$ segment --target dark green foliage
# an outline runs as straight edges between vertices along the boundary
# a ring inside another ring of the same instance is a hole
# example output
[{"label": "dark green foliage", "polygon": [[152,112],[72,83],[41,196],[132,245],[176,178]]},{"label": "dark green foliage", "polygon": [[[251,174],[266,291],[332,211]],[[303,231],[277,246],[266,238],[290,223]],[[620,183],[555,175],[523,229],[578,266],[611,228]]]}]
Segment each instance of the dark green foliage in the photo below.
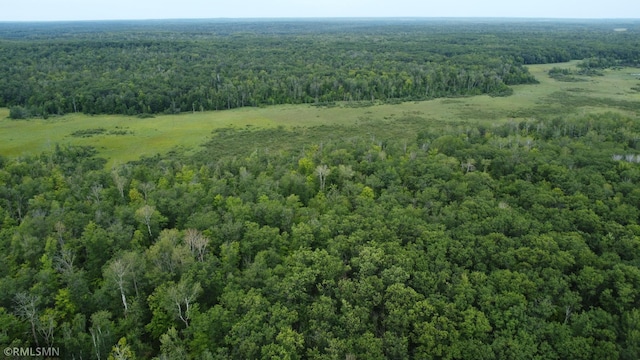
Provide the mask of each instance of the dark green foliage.
[{"label": "dark green foliage", "polygon": [[[0,105],[14,107],[13,118],[77,112],[140,115],[227,109],[239,107],[291,103],[331,104],[337,101],[372,103],[378,101],[393,103],[403,100],[420,100],[439,97],[485,94],[506,96],[511,93],[508,85],[537,83],[523,65],[556,62],[587,58],[582,71],[587,74],[611,65],[634,65],[640,52],[631,27],[627,33],[612,35],[611,24],[597,22],[542,24],[534,22],[515,22],[506,27],[499,23],[424,20],[410,23],[381,20],[356,24],[348,21],[315,21],[302,22],[278,21],[249,22],[203,21],[158,23],[152,22],[118,22],[53,25],[49,28],[32,24],[0,23],[0,63],[12,65],[0,66]],[[587,27],[590,36],[576,41]]]},{"label": "dark green foliage", "polygon": [[91,129],[79,130],[72,133],[71,136],[76,137],[89,137],[102,134],[106,132],[106,129],[102,128],[93,128],[95,129]]},{"label": "dark green foliage", "polygon": [[29,111],[23,107],[21,106],[12,106],[10,109],[9,118],[14,119],[25,119],[30,117],[31,115]]},{"label": "dark green foliage", "polygon": [[[570,82],[577,82],[588,81],[584,78],[578,77],[576,76],[603,76],[603,74],[600,67],[596,67],[599,63],[595,67],[591,67],[589,60],[591,59],[586,59],[578,65],[579,70],[570,70],[572,69],[553,67],[548,73],[550,77],[555,79],[559,81]],[[604,66],[601,63],[600,66]],[[608,66],[602,67],[607,68]]]},{"label": "dark green foliage", "polygon": [[[271,359],[509,359],[640,358],[640,210],[640,140],[639,119],[614,113],[577,115],[570,119],[542,112],[537,116],[495,125],[443,122],[414,113],[379,122],[294,129],[218,130],[198,154],[188,155],[176,151],[106,170],[92,147],[59,146],[38,156],[0,159],[0,347],[60,346],[62,359],[107,358],[115,351],[135,358]],[[190,48],[213,37],[229,49],[263,53],[258,41],[275,42],[281,36],[299,45],[309,37],[338,46],[334,61],[367,60],[389,74],[426,54],[418,49],[382,54],[382,62],[366,50],[365,32],[396,52],[399,31],[408,27],[386,23],[383,30],[355,26],[356,41],[343,34],[345,23],[325,24],[319,29],[304,23],[262,23],[257,34],[238,34],[235,23],[220,25],[202,22],[218,32],[190,39],[167,40],[155,29],[144,34],[128,33],[131,42],[118,42],[120,27],[110,23],[98,25],[105,51],[144,57],[136,48],[144,38],[152,51],[175,45],[168,58],[192,66],[197,54]],[[473,68],[476,57],[463,54],[469,42],[493,39],[472,26],[474,32],[438,37],[444,55],[433,55],[439,70]],[[594,39],[581,50],[573,46],[526,48],[527,61],[595,56],[605,37],[619,60],[636,50],[615,48],[616,41],[595,30]],[[628,111],[638,111],[637,103],[593,98],[567,92],[549,95],[549,103],[572,107],[592,102]],[[507,84],[531,81],[517,62],[506,72],[520,78],[500,82],[482,91],[498,96],[509,90]],[[52,35],[37,24],[26,25],[42,52]],[[65,40],[69,50],[91,48],[99,56],[102,48],[82,38]],[[178,94],[160,111],[190,108],[177,100],[191,90]],[[25,49],[25,34],[4,35],[20,40],[1,45]],[[110,135],[98,127],[74,135]],[[492,63],[490,53],[480,53],[480,68]],[[281,73],[296,74],[296,67],[281,62]],[[171,26],[192,29],[193,23],[174,22]],[[164,96],[161,91],[144,93],[147,97]],[[340,53],[353,45],[361,51]],[[419,33],[425,24],[408,26]],[[497,68],[512,60],[499,60]]]},{"label": "dark green foliage", "polygon": [[583,60],[580,64],[576,65],[583,71],[590,69],[606,69],[621,65],[619,64],[622,62],[613,58],[591,57],[593,58],[588,58]]},{"label": "dark green foliage", "polygon": [[[570,120],[542,119],[508,123],[489,129],[466,123],[442,125],[432,122],[410,142],[397,142],[392,126],[417,126],[426,122],[415,116],[387,124],[367,124],[372,135],[354,136],[358,129],[338,126],[306,129],[306,137],[319,142],[304,142],[296,130],[225,131],[223,136],[238,144],[222,157],[214,141],[197,157],[155,157],[115,171],[126,180],[122,198],[114,174],[100,169],[89,148],[57,148],[38,157],[2,161],[0,194],[3,222],[0,238],[3,260],[0,315],[5,325],[0,345],[51,343],[64,349],[64,358],[108,353],[118,343],[142,359],[157,356],[233,358],[425,358],[637,358],[640,243],[638,192],[632,184],[640,178],[635,140],[640,130],[637,120],[606,113]],[[291,145],[264,151],[265,139],[292,139]],[[321,165],[326,165],[324,190],[319,179]],[[55,338],[46,337],[46,325],[51,323]],[[239,145],[251,142],[255,151]]]},{"label": "dark green foliage", "polygon": [[576,77],[576,72],[571,70],[572,69],[553,67],[548,73],[550,77],[559,81],[570,82],[576,82],[585,81],[584,79]]}]

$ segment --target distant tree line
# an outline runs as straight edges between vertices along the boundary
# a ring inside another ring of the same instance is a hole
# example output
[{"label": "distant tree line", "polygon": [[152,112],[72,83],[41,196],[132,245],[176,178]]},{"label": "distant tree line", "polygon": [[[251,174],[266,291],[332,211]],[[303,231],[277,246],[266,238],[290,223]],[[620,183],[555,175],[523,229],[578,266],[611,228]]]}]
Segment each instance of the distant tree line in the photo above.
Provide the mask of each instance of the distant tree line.
[{"label": "distant tree line", "polygon": [[[0,106],[12,107],[11,116],[16,118],[78,112],[89,114],[147,114],[229,109],[237,107],[292,103],[328,103],[338,101],[420,100],[439,97],[484,94],[507,95],[511,92],[509,85],[537,82],[523,65],[537,63],[561,62],[573,59],[606,57],[616,64],[637,64],[640,48],[631,33],[615,33],[607,26],[597,23],[580,26],[559,23],[546,26],[515,22],[506,27],[499,24],[475,24],[418,22],[417,24],[385,22],[358,25],[347,22],[265,22],[246,23],[193,21],[161,24],[131,22],[96,24],[103,31],[90,30],[92,24],[44,25],[1,24],[0,29]],[[588,37],[581,38],[586,28],[589,32]]]}]

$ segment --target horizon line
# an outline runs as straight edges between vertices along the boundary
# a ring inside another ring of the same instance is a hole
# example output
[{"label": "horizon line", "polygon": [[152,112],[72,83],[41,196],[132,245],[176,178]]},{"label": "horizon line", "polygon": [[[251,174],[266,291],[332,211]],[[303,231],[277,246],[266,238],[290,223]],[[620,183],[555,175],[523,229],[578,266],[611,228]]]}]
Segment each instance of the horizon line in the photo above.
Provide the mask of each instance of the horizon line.
[{"label": "horizon line", "polygon": [[533,17],[511,16],[330,16],[324,17],[298,16],[296,17],[230,17],[176,18],[140,18],[120,19],[116,18],[110,19],[51,19],[29,20],[0,20],[0,23],[53,23],[108,22],[135,21],[213,21],[219,20],[230,21],[281,20],[305,20],[309,21],[318,20],[358,20],[362,21],[371,20],[517,20],[568,21],[640,21],[640,17],[610,17],[606,18],[586,17]]}]

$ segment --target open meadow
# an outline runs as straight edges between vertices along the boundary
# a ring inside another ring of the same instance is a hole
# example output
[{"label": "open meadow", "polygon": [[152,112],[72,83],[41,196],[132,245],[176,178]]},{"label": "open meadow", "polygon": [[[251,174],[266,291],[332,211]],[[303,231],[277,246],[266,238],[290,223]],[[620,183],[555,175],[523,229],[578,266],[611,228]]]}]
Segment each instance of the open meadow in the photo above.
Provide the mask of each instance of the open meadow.
[{"label": "open meadow", "polygon": [[[57,144],[87,145],[96,147],[100,155],[108,159],[108,166],[129,161],[179,148],[191,152],[212,138],[214,130],[222,128],[259,129],[278,127],[306,129],[326,125],[357,126],[363,131],[375,124],[393,125],[394,121],[407,117],[422,119],[426,125],[429,121],[462,122],[479,122],[491,125],[514,119],[538,117],[569,116],[591,112],[616,111],[631,115],[640,111],[640,93],[631,89],[640,83],[639,71],[631,67],[605,71],[604,76],[580,77],[584,81],[564,82],[550,78],[547,73],[552,67],[575,68],[577,61],[567,63],[534,65],[528,67],[540,84],[514,85],[514,94],[506,97],[477,96],[439,99],[425,101],[363,106],[359,103],[339,103],[331,108],[308,105],[278,105],[263,107],[247,107],[221,111],[191,112],[174,115],[159,115],[149,118],[140,118],[133,116],[69,114],[42,119],[14,120],[8,118],[9,109],[0,109],[0,153],[11,157],[38,153]],[[413,121],[414,126],[399,126],[394,129],[396,134],[411,138],[422,123]]]}]

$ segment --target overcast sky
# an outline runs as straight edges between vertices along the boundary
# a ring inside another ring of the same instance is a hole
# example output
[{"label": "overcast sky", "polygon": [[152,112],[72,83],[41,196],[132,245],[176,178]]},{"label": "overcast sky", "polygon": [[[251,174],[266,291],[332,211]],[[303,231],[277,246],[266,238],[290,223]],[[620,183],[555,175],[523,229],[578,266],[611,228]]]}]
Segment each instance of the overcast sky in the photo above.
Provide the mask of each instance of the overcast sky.
[{"label": "overcast sky", "polygon": [[605,1],[583,0],[445,0],[436,1],[414,0],[228,0],[70,0],[0,0],[0,21],[100,20],[119,19],[218,18],[327,17],[514,17],[559,18],[640,18],[640,0],[613,0]]}]

